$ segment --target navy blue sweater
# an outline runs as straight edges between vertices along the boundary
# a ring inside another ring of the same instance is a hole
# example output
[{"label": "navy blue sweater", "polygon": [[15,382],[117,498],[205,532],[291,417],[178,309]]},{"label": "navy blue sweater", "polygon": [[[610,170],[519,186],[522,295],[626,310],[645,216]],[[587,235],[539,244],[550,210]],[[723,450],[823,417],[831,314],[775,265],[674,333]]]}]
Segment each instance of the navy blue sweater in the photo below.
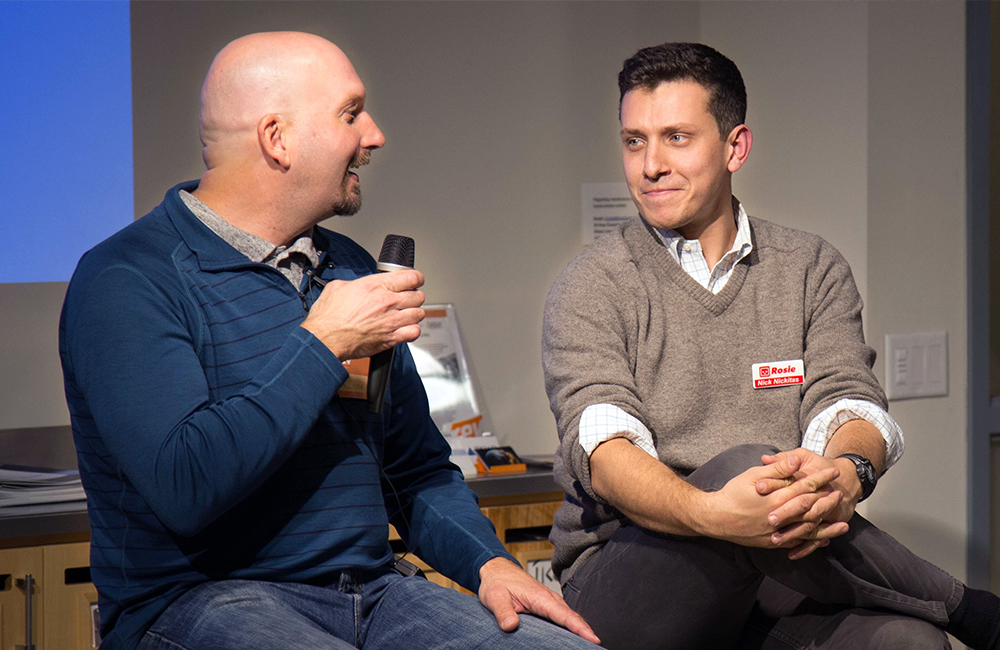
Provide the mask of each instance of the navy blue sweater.
[{"label": "navy blue sweater", "polygon": [[[99,592],[105,650],[131,649],[168,604],[197,583],[225,578],[321,583],[346,567],[377,567],[389,561],[388,525],[391,521],[422,559],[469,589],[478,589],[478,569],[490,558],[506,554],[449,457],[450,450],[429,416],[426,396],[406,345],[399,346],[382,414],[370,415],[364,400],[343,399],[336,394],[348,375],[335,356],[301,324],[317,290],[298,292],[276,269],[252,262],[208,229],[186,208],[177,191],[196,189],[197,182],[175,186],[156,209],[88,252],[80,262],[69,287],[60,323],[60,350],[81,476],[87,492],[91,530],[91,573]],[[322,278],[349,280],[374,272],[373,258],[348,238],[317,227],[315,238]]]}]

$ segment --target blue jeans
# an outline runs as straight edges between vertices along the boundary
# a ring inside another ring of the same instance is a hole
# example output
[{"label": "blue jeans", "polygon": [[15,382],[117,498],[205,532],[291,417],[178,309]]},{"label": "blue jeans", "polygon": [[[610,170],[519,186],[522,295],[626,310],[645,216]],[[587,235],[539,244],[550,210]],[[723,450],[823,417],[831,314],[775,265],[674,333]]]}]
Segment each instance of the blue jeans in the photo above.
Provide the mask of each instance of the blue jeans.
[{"label": "blue jeans", "polygon": [[215,581],[196,586],[175,602],[159,617],[140,642],[139,650],[363,650],[475,649],[534,650],[546,648],[592,649],[597,647],[569,632],[537,617],[521,614],[519,628],[513,633],[502,632],[492,614],[473,597],[440,587],[420,577],[404,577],[389,570],[343,572],[338,582],[328,586],[236,580]]}]

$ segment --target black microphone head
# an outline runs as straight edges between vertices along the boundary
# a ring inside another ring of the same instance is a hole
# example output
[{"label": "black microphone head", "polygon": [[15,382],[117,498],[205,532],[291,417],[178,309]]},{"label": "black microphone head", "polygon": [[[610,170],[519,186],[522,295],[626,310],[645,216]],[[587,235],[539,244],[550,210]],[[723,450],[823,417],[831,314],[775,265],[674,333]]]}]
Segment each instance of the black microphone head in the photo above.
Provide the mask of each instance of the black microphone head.
[{"label": "black microphone head", "polygon": [[385,237],[378,260],[379,263],[385,263],[412,268],[414,265],[414,240],[409,237],[391,234]]}]

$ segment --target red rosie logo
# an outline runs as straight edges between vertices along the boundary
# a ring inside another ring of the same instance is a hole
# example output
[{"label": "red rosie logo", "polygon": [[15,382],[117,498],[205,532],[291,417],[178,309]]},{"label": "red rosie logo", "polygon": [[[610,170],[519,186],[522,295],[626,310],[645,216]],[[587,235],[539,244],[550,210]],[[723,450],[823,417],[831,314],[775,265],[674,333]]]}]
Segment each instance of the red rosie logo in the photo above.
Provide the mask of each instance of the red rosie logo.
[{"label": "red rosie logo", "polygon": [[753,387],[757,389],[802,384],[804,383],[804,365],[802,359],[759,363],[752,365],[752,373]]}]

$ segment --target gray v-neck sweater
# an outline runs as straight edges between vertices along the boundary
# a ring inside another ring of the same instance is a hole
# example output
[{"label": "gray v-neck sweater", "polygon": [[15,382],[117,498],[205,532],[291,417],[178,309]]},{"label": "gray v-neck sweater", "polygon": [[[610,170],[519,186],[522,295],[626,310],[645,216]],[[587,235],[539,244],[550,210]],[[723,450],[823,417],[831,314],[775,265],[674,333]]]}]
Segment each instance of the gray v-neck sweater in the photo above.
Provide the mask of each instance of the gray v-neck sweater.
[{"label": "gray v-neck sweater", "polygon": [[[547,390],[561,440],[555,467],[556,479],[566,491],[566,499],[557,514],[551,537],[556,547],[552,565],[565,583],[582,560],[601,547],[626,518],[592,491],[588,455],[577,442],[582,411],[592,404],[611,404],[636,417],[650,429],[660,461],[685,475],[722,451],[745,443],[764,443],[787,449],[798,447],[807,424],[824,409],[842,398],[862,399],[886,408],[886,398],[871,370],[876,353],[864,343],[861,316],[862,304],[848,264],[838,252],[820,237],[750,217],[753,252],[738,264],[723,291],[714,295],[685,273],[642,219],[635,218],[587,248],[557,277],[546,302],[542,351]],[[754,390],[751,364],[798,359],[804,360],[804,384]]]}]

